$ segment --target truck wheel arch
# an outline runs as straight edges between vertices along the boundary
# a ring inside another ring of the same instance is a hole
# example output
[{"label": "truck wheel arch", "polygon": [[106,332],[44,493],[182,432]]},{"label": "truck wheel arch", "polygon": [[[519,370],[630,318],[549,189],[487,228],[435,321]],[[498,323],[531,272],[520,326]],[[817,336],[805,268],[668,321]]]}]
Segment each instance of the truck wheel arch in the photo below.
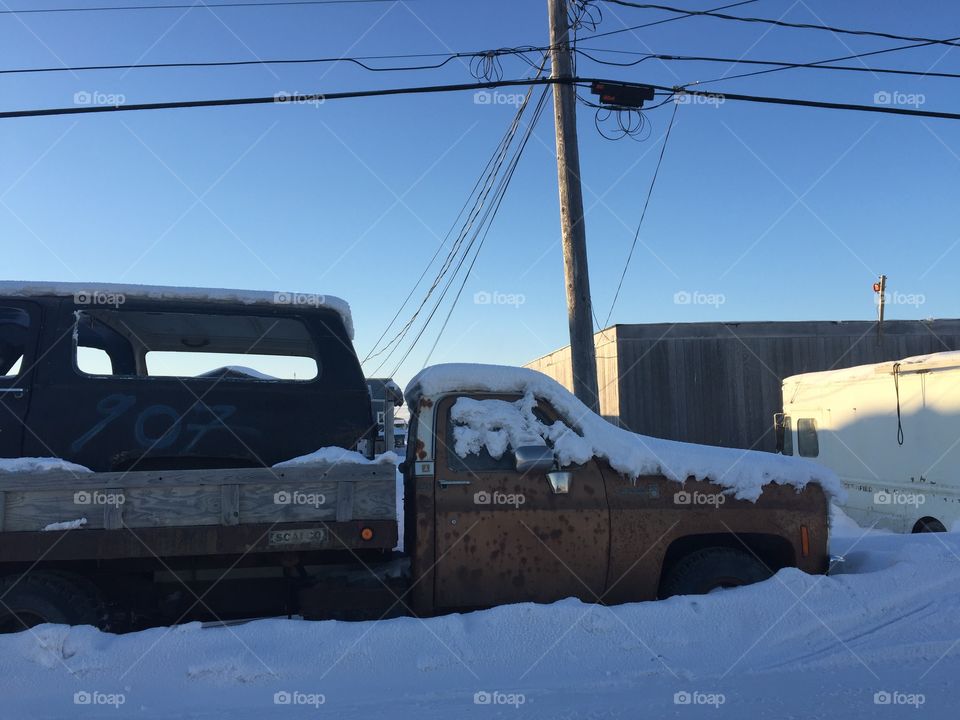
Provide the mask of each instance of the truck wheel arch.
[{"label": "truck wheel arch", "polygon": [[35,624],[46,622],[74,625],[97,625],[101,619],[102,609],[102,599],[91,593],[90,586],[71,577],[69,573],[59,571],[35,570],[22,575],[18,574],[9,575],[0,579],[0,596],[6,598],[0,610],[0,632],[17,632]]},{"label": "truck wheel arch", "polygon": [[926,516],[919,519],[914,525],[911,531],[913,533],[940,532],[946,532],[947,529],[941,521],[931,516]]},{"label": "truck wheel arch", "polygon": [[791,567],[797,565],[794,550],[789,541],[777,535],[760,533],[713,533],[682,536],[672,541],[667,550],[662,565],[658,585],[658,597],[663,597],[664,582],[680,561],[697,552],[711,548],[728,548],[742,551],[754,556],[774,573],[784,567]]}]

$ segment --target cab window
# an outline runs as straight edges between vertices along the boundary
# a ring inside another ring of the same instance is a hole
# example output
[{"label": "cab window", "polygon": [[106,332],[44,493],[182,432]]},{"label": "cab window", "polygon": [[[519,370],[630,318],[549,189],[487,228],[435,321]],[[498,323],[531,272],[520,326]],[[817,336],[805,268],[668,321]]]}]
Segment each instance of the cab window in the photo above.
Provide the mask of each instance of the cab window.
[{"label": "cab window", "polygon": [[819,447],[816,420],[812,418],[799,418],[797,421],[797,442],[799,455],[803,457],[817,457],[819,454]]},{"label": "cab window", "polygon": [[783,444],[782,455],[791,456],[794,454],[793,441],[793,431],[792,418],[789,416],[783,416]]},{"label": "cab window", "polygon": [[[482,473],[499,472],[514,472],[516,467],[516,461],[512,446],[508,446],[499,458],[493,457],[485,446],[480,447],[479,452],[475,453],[471,452],[465,457],[460,457],[455,450],[455,430],[457,424],[452,417],[452,411],[454,403],[452,403],[446,412],[446,430],[444,439],[448,470],[455,472]],[[548,424],[552,422],[540,406],[533,407],[533,414],[541,423]],[[497,402],[504,402],[498,398]]]},{"label": "cab window", "polygon": [[23,359],[25,354],[30,333],[30,316],[23,308],[0,306],[0,377],[16,377],[23,371]]},{"label": "cab window", "polygon": [[231,381],[311,381],[320,377],[321,367],[313,340],[305,325],[297,319],[250,316],[89,309],[77,312],[77,330],[76,365],[79,372],[90,375],[153,377],[202,378]]}]

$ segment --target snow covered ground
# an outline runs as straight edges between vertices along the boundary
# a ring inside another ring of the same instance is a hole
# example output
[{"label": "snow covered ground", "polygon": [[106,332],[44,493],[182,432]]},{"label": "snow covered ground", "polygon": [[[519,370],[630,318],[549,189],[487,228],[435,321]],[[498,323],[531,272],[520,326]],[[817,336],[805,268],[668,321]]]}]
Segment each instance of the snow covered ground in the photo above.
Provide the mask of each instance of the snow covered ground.
[{"label": "snow covered ground", "polygon": [[116,637],[88,628],[46,626],[0,639],[1,718],[179,718],[253,720],[264,718],[551,718],[844,718],[957,718],[955,680],[960,672],[960,534],[897,535],[863,532],[839,516],[832,550],[847,557],[831,577],[818,577],[786,569],[761,585],[710,594],[608,608],[568,600],[547,606],[525,604],[426,620],[404,618],[373,623],[265,620],[233,627],[203,628],[195,624]]}]

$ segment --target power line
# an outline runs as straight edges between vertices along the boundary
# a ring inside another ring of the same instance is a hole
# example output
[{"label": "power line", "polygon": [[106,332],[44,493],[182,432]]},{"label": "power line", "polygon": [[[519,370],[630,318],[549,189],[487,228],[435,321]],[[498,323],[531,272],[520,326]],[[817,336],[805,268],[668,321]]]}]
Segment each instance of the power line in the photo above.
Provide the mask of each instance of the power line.
[{"label": "power line", "polygon": [[675,104],[664,138],[657,163],[649,186],[643,208],[631,247],[618,283],[616,291],[603,327],[607,327],[618,299],[626,275],[635,250],[656,182],[663,160],[679,105]]},{"label": "power line", "polygon": [[[257,59],[253,60],[181,62],[71,66],[63,66],[32,68],[0,69],[0,74],[17,74],[96,71],[150,69],[224,67],[259,65],[306,64],[317,64],[342,62],[354,64],[372,72],[412,71],[417,70],[438,69],[459,58],[495,58],[503,56],[519,56],[531,64],[525,57],[526,54],[546,52],[549,48],[525,47],[521,48],[504,48],[493,50],[462,52],[405,54],[346,57]],[[445,58],[437,63],[414,66],[400,66],[378,67],[368,65],[365,61],[378,60],[436,58]]]},{"label": "power line", "polygon": [[[387,353],[373,373],[378,373],[396,352],[415,324],[420,314],[428,304],[432,295],[454,264],[464,243],[485,205],[490,194],[493,189],[523,116],[527,110],[533,86],[529,85],[523,101],[517,109],[511,122],[470,193],[463,207],[435,253],[408,295],[403,304],[366,357],[364,363],[374,357]],[[377,349],[429,269],[462,217],[472,199],[473,205],[460,228],[459,232],[437,274],[425,295],[412,315],[388,343]],[[402,364],[422,335],[448,291],[453,278],[451,278],[443,289],[435,307],[430,313],[419,333],[400,362]],[[455,277],[472,247],[476,236],[476,232],[454,271]],[[545,53],[534,79],[539,78],[547,61]]]},{"label": "power line", "polygon": [[[682,16],[673,17],[659,20],[629,27],[622,28],[602,33],[590,35],[580,39],[587,40],[591,40],[637,30],[675,21],[685,19],[690,16]],[[741,0],[741,1],[717,7],[710,10],[711,12],[723,10],[754,3],[760,0]]]},{"label": "power line", "polygon": [[[548,95],[548,88],[544,87],[530,122],[501,183],[501,188],[489,213],[489,219],[485,219],[485,228],[476,251],[463,277],[462,281],[435,340],[423,363],[423,367],[426,367],[437,347],[456,307],[487,237],[514,175],[517,166],[527,144],[543,112],[545,105],[545,100]],[[396,366],[398,370],[402,362]]]},{"label": "power line", "polygon": [[502,80],[485,82],[379,89],[330,93],[292,94],[281,93],[271,96],[196,100],[130,104],[81,106],[0,112],[0,119],[47,116],[192,108],[276,104],[309,104],[344,99],[453,92],[519,86],[550,84],[561,82],[573,82],[569,79],[557,79],[546,77],[537,79]]},{"label": "power line", "polygon": [[[590,60],[599,64],[618,67],[632,67],[652,59],[668,62],[673,61],[688,61],[774,66],[780,69],[802,68],[824,70],[833,70],[882,74],[895,74],[907,76],[960,79],[960,73],[908,70],[862,66],[823,65],[834,60],[819,61],[803,63],[767,60],[662,54],[595,48],[578,48],[577,52]],[[622,63],[605,60],[593,56],[584,50],[639,56],[638,60]],[[711,82],[732,78],[749,76],[754,73],[746,73],[742,75],[728,76],[704,82]],[[915,45],[905,47],[917,47]]]},{"label": "power line", "polygon": [[758,23],[788,28],[826,31],[838,34],[873,37],[956,46],[960,46],[960,43],[945,39],[934,39],[923,37],[914,37],[878,31],[860,30],[855,30],[819,24],[801,23],[795,23],[767,18],[746,17],[725,14],[709,10],[696,11],[662,5],[634,2],[630,0],[604,0],[609,3],[639,9],[651,9],[677,13],[687,17],[697,16],[749,23]]},{"label": "power line", "polygon": [[[853,54],[805,64],[803,66],[816,67],[830,63],[862,58],[882,54],[929,46],[934,43],[924,42]],[[734,75],[720,77],[704,81],[699,81],[690,84],[702,85],[715,82],[755,76],[792,69],[791,67],[776,67],[773,68]],[[949,40],[960,40],[960,37],[954,37]]]},{"label": "power line", "polygon": [[200,1],[188,4],[156,5],[99,6],[87,7],[37,8],[10,9],[0,10],[0,15],[43,14],[87,12],[155,10],[186,9],[204,9],[215,10],[219,8],[268,7],[300,6],[380,4],[397,2],[397,0],[279,0],[275,2],[234,2],[216,3]]},{"label": "power line", "polygon": [[[353,98],[443,93],[517,86],[572,84],[585,88],[594,82],[610,84],[630,84],[617,81],[595,78],[558,78],[544,77],[539,78],[442,85],[423,86],[339,92],[258,97],[111,105],[81,106],[0,112],[1,119],[170,109],[251,105],[316,103]],[[911,109],[890,106],[866,105],[800,99],[689,90],[679,87],[632,83],[673,94],[680,92],[708,98],[781,105],[946,119],[960,119],[960,113]]]}]

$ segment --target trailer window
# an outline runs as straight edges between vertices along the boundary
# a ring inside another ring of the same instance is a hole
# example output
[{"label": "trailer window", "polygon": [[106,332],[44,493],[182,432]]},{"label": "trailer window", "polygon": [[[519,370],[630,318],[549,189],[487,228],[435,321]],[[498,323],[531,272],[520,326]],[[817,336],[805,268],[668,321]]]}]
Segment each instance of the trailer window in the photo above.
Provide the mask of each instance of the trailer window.
[{"label": "trailer window", "polygon": [[805,457],[817,457],[819,454],[819,449],[817,428],[815,419],[809,418],[800,418],[797,422],[797,439],[799,455]]},{"label": "trailer window", "polygon": [[0,306],[0,377],[15,377],[20,374],[30,329],[30,321],[29,314],[21,308]]}]

